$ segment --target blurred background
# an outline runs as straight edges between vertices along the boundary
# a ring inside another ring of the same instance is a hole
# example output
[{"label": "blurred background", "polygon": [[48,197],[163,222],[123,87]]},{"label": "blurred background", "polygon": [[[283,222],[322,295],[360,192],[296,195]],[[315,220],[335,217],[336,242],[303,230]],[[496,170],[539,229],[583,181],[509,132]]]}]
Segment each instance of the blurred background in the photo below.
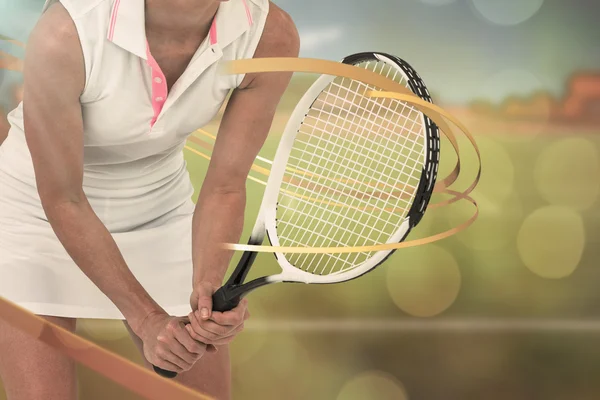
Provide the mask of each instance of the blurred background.
[{"label": "blurred background", "polygon": [[[384,51],[405,59],[420,73],[433,95],[434,101],[458,117],[476,137],[483,156],[483,178],[474,195],[480,206],[480,217],[470,229],[438,243],[396,252],[389,262],[359,280],[333,286],[280,285],[251,294],[251,318],[244,333],[232,344],[235,399],[268,399],[519,400],[600,400],[600,272],[598,268],[600,237],[600,30],[597,23],[600,3],[588,0],[368,0],[281,0],[276,2],[294,18],[302,38],[301,56],[338,60],[354,52]],[[3,116],[20,101],[22,77],[18,71],[24,50],[13,42],[0,41],[0,141],[9,129]],[[0,0],[0,34],[24,42],[41,11],[43,0]],[[141,360],[120,322],[83,319],[77,333],[137,362]],[[283,99],[262,156],[271,159],[290,112],[316,76],[296,75]],[[424,237],[450,228],[470,217],[470,205],[459,204],[429,211],[411,238]],[[80,388],[83,400],[138,398],[82,366]],[[207,164],[196,152],[202,149],[191,141],[185,155],[195,187],[200,188]],[[263,191],[262,186],[250,180],[245,239],[256,216]],[[464,172],[455,187],[464,190],[476,174],[474,151],[463,145]],[[447,143],[442,144],[442,172],[448,172],[456,159]],[[257,274],[273,270],[277,264],[267,255]],[[216,135],[221,114],[203,130]]]}]

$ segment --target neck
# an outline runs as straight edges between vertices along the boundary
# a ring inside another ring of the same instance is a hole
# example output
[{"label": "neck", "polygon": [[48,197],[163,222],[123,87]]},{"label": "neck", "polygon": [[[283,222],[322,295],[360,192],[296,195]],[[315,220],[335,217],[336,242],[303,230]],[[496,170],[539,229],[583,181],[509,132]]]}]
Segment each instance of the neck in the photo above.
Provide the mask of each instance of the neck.
[{"label": "neck", "polygon": [[146,26],[146,30],[151,33],[163,35],[182,35],[205,34],[209,30],[213,19],[219,7],[220,1],[212,0],[145,0]]}]

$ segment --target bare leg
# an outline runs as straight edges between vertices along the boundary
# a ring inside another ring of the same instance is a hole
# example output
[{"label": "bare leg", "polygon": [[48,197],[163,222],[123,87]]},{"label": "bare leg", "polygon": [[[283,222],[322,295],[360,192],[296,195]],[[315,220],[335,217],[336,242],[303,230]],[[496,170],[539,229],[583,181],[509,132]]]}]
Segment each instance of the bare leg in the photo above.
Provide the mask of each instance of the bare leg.
[{"label": "bare leg", "polygon": [[[54,349],[17,329],[0,319],[0,374],[7,396],[8,400],[77,400],[76,363]],[[52,317],[43,317],[49,321],[73,332],[75,331],[76,319]]]},{"label": "bare leg", "polygon": [[[186,386],[219,400],[231,400],[231,379],[229,350],[228,346],[219,346],[219,351],[216,353],[206,353],[194,366],[191,370],[177,376],[176,381]],[[124,322],[134,342],[143,355],[143,345],[141,339],[134,334],[126,322]],[[143,358],[147,368],[152,368],[152,365]]]}]

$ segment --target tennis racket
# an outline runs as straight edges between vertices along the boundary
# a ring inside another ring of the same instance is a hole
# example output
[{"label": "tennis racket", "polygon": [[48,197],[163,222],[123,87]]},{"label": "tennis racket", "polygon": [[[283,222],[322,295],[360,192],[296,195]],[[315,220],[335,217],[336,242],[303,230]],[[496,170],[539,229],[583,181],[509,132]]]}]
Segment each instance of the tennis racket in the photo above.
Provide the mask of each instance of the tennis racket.
[{"label": "tennis racket", "polygon": [[[273,246],[322,247],[366,246],[401,242],[420,221],[429,202],[436,180],[439,161],[439,132],[437,126],[420,111],[405,102],[392,99],[367,97],[366,92],[376,88],[348,78],[321,76],[310,88],[297,105],[287,125],[277,150],[258,216],[249,241],[253,245],[261,245],[266,235]],[[282,271],[278,274],[244,282],[256,256],[257,252],[245,252],[227,282],[213,295],[213,310],[222,312],[235,308],[243,297],[253,290],[269,284],[284,282],[319,284],[339,283],[357,278],[381,264],[391,255],[393,251],[374,251],[370,252],[333,254],[275,254]],[[344,63],[368,69],[404,85],[425,101],[432,102],[426,86],[412,67],[403,60],[387,54],[370,52],[352,55],[344,59]],[[156,372],[165,377],[175,377],[176,373],[155,367]]]}]

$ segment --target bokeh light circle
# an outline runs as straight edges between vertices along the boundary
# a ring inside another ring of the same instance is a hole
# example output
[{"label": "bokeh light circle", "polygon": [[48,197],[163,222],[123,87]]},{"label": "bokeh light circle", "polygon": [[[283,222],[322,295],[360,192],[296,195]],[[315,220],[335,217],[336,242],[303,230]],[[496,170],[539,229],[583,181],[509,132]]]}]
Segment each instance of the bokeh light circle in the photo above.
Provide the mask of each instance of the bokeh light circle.
[{"label": "bokeh light circle", "polygon": [[354,377],[344,384],[336,399],[337,400],[365,400],[369,399],[386,400],[408,400],[409,398],[403,385],[395,378],[391,375],[387,373],[379,371],[366,371]]},{"label": "bokeh light circle", "polygon": [[129,337],[129,333],[121,320],[88,319],[80,319],[77,323],[77,329],[88,335],[93,339],[99,341],[114,341]]},{"label": "bokeh light circle", "polygon": [[567,277],[575,271],[581,259],[585,244],[585,231],[583,219],[576,211],[565,207],[555,206],[548,206],[535,211],[525,219],[517,236],[517,244],[519,255],[526,266],[534,273],[544,278],[557,279]]},{"label": "bokeh light circle", "polygon": [[[523,217],[521,202],[515,190],[515,167],[514,162],[505,145],[493,138],[486,135],[477,137],[482,159],[482,176],[476,190],[472,196],[477,202],[479,207],[479,216],[476,222],[468,229],[458,234],[456,238],[469,248],[476,250],[487,250],[500,249],[507,246],[514,238]],[[473,213],[470,205],[459,201],[440,212],[452,227],[460,224]],[[466,168],[477,162],[473,154],[468,153],[461,156],[461,161]]]},{"label": "bokeh light circle", "polygon": [[[482,163],[482,175],[477,187],[476,193],[486,197],[496,205],[501,206],[514,192],[515,167],[512,159],[510,155],[503,144],[487,136],[478,136],[477,143],[481,153]],[[465,164],[468,160],[463,156],[462,160]]]},{"label": "bokeh light circle", "polygon": [[526,21],[536,14],[543,5],[544,0],[472,0],[472,4],[479,14],[487,20],[498,25],[515,25]]},{"label": "bokeh light circle", "polygon": [[[472,197],[477,201],[479,209],[479,215],[476,222],[466,230],[456,235],[456,239],[469,249],[486,251],[489,250],[499,250],[508,246],[515,236],[518,230],[523,217],[523,208],[520,198],[515,194],[508,197],[501,202],[496,200],[495,198],[484,193],[477,192]],[[459,224],[467,218],[471,212],[464,204],[451,205],[445,212],[450,225],[455,226]]]},{"label": "bokeh light circle", "polygon": [[600,158],[596,145],[589,140],[582,138],[569,138],[554,142],[544,149],[538,158],[534,170],[535,184],[542,197],[550,204],[567,206],[579,210],[586,210],[593,206],[600,194]]},{"label": "bokeh light circle", "polygon": [[430,317],[440,314],[453,304],[459,293],[461,284],[461,274],[457,263],[451,253],[441,247],[433,245],[423,247],[404,249],[396,264],[387,269],[387,277],[386,281],[389,294],[396,305],[405,312],[415,317]]}]

